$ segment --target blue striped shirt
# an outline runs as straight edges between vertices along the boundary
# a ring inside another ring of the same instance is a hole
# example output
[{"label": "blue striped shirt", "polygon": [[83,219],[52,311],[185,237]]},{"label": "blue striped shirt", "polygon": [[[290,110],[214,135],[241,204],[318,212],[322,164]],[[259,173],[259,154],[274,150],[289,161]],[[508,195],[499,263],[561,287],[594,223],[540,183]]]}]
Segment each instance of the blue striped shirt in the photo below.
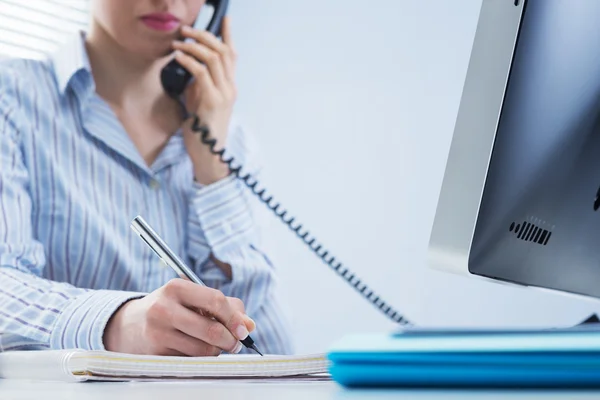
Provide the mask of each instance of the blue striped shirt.
[{"label": "blue striped shirt", "polygon": [[[97,95],[82,35],[75,36],[46,60],[11,59],[0,62],[0,351],[23,349],[61,349],[66,348],[103,349],[103,331],[111,315],[126,301],[157,289],[175,276],[129,228],[130,221],[138,214],[148,221],[181,258],[185,259],[206,284],[244,301],[247,313],[258,325],[253,337],[263,351],[282,354],[291,352],[289,329],[277,298],[274,268],[262,246],[249,191],[233,175],[206,187],[194,182],[191,161],[187,155],[180,130],[174,134],[151,166],[147,165],[110,107]],[[226,150],[245,164],[246,172],[256,173],[260,171],[255,145],[248,133],[235,120],[230,126]],[[218,259],[232,266],[231,280],[209,258],[211,253]]]}]

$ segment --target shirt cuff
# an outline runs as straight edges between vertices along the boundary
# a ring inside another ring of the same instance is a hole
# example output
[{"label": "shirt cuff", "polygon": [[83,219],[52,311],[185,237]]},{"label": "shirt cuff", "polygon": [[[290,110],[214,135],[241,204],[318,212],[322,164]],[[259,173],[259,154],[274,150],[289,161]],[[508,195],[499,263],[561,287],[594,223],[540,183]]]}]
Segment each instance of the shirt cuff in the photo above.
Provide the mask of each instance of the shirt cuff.
[{"label": "shirt cuff", "polygon": [[231,175],[212,184],[204,186],[194,181],[191,199],[192,205],[204,234],[208,246],[217,259],[223,260],[230,250],[239,249],[241,245],[251,244],[254,233],[254,223],[251,209],[243,191],[247,189],[243,187],[241,182],[235,176]]},{"label": "shirt cuff", "polygon": [[87,292],[75,298],[60,314],[52,331],[50,343],[52,349],[67,349],[78,348],[88,350],[105,350],[103,340],[104,331],[109,319],[119,307],[127,301],[145,296],[145,293],[105,290],[97,290]]}]

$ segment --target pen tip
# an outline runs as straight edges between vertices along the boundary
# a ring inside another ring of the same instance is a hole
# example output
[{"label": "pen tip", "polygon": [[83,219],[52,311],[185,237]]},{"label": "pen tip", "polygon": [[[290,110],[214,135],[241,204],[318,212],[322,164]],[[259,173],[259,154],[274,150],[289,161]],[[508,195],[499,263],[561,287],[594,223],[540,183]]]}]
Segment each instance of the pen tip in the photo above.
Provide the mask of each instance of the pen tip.
[{"label": "pen tip", "polygon": [[251,348],[252,349],[256,352],[262,356],[264,356],[258,349],[255,345],[252,345]]}]

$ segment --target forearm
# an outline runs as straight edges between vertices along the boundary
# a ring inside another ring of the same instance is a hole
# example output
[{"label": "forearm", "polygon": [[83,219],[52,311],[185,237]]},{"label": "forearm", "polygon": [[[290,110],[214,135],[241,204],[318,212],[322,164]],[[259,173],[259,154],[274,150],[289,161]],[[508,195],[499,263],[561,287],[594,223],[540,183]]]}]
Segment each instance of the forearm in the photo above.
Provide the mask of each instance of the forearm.
[{"label": "forearm", "polygon": [[69,284],[50,281],[16,268],[4,266],[0,268],[0,342],[3,351],[21,349],[49,348],[54,349],[72,348],[95,349],[104,349],[102,337],[107,322],[111,315],[123,302],[140,295],[136,293],[103,290],[97,291],[77,288]]},{"label": "forearm", "polygon": [[[233,277],[233,267],[230,260],[238,261],[241,257],[240,249],[249,249],[257,244],[258,239],[252,212],[248,203],[247,194],[239,181],[232,175],[210,185],[205,186],[197,183],[193,184],[189,199],[190,211],[188,222],[188,251],[195,268],[201,279],[223,280],[230,281]],[[212,267],[218,267],[219,274],[215,275]]]}]

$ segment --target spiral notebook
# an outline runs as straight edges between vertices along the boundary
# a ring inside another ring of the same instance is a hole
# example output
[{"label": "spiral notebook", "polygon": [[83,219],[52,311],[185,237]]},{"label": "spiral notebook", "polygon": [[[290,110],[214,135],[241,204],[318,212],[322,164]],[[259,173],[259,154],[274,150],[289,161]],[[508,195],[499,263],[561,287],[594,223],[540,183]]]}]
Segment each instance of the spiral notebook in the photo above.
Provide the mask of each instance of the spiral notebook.
[{"label": "spiral notebook", "polygon": [[329,380],[328,361],[324,354],[287,356],[277,355],[232,355],[226,354],[215,357],[180,357],[135,355],[102,351],[68,350],[45,350],[43,351],[17,351],[0,353],[0,378],[9,379],[21,379],[75,381],[99,380],[108,381],[198,379],[236,378],[241,379],[279,379],[283,378]]}]

